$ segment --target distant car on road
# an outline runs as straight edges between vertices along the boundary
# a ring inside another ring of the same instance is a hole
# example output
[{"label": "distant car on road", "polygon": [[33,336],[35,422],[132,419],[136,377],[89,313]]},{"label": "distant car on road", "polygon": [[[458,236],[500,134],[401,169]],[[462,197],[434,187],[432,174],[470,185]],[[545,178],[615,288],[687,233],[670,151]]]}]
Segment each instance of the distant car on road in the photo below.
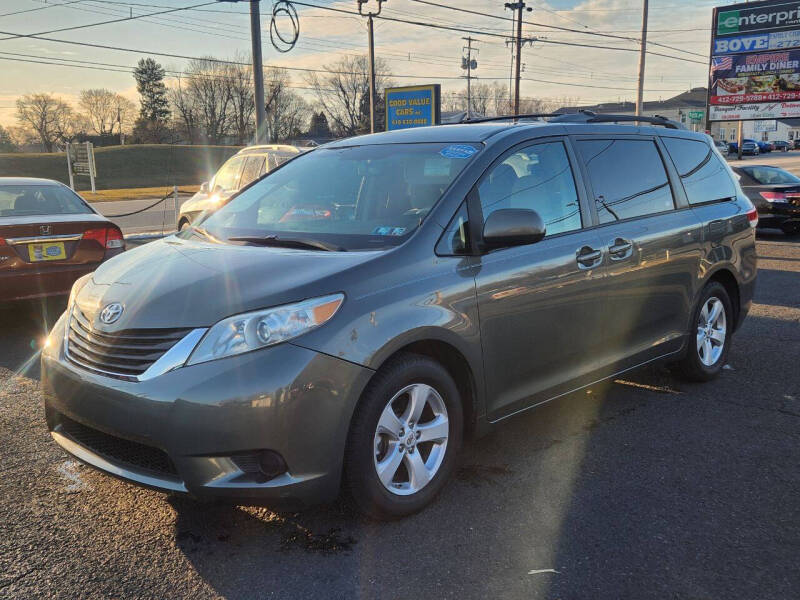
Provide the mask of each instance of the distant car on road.
[{"label": "distant car on road", "polygon": [[792,142],[792,148],[795,149],[800,149],[800,138],[796,139]]},{"label": "distant car on road", "polygon": [[755,142],[751,141],[745,141],[742,145],[742,155],[758,155],[761,153],[761,149]]},{"label": "distant car on road", "polygon": [[758,227],[775,228],[781,229],[788,235],[800,233],[800,178],[785,170],[777,167],[765,165],[749,165],[743,166],[733,166],[733,170],[739,177],[739,181],[743,190],[756,207],[759,216]]},{"label": "distant car on road", "polygon": [[96,269],[102,262],[124,250],[124,240],[119,228],[97,212],[70,188],[58,182],[46,179],[2,177],[0,181],[0,302],[69,294],[72,285],[78,278]]},{"label": "distant car on road", "polygon": [[[747,155],[754,155],[771,152],[773,148],[768,142],[759,141],[752,139],[745,138],[743,141],[742,150],[742,154]],[[734,153],[738,152],[738,142],[731,142],[729,146],[729,152]]]},{"label": "distant car on road", "polygon": [[202,184],[200,190],[190,199],[181,206],[178,219],[178,229],[182,230],[186,228],[202,215],[214,211],[237,192],[265,174],[275,169],[283,163],[308,149],[290,145],[258,145],[244,148],[224,163],[211,180]]},{"label": "distant car on road", "polygon": [[789,142],[781,140],[776,141],[772,142],[773,149],[777,151],[781,151],[785,152],[793,148],[792,147]]},{"label": "distant car on road", "polygon": [[729,144],[726,142],[722,140],[715,140],[714,143],[715,147],[724,155],[727,155],[729,152]]}]

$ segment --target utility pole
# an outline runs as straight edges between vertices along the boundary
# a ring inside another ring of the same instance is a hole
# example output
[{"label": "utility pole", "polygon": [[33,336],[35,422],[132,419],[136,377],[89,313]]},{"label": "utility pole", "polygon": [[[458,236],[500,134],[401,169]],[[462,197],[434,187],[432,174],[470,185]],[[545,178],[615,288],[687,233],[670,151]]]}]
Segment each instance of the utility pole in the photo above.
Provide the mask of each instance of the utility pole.
[{"label": "utility pole", "polygon": [[[518,116],[519,112],[520,89],[521,69],[521,56],[523,43],[533,42],[533,40],[527,39],[523,41],[522,36],[522,29],[523,11],[526,7],[524,0],[518,0],[517,2],[511,3],[504,3],[506,8],[517,11],[517,22],[516,41],[515,83],[514,98],[514,114]],[[531,12],[533,8],[527,8],[527,12]]]},{"label": "utility pole", "polygon": [[[477,61],[472,58],[472,42],[477,41],[470,37],[464,37],[463,40],[467,41],[467,46],[461,48],[466,51],[468,56],[462,58],[462,68],[467,71],[466,80],[467,78],[467,119],[471,117],[472,108],[471,97],[471,71],[477,67]],[[474,52],[479,52],[476,48]]]},{"label": "utility pole", "polygon": [[[253,66],[255,116],[256,124],[254,142],[257,144],[264,140],[264,128],[266,123],[262,57],[260,5],[260,0],[244,0],[250,3],[251,47]],[[220,2],[238,2],[241,0],[216,0]]]},{"label": "utility pole", "polygon": [[383,2],[388,0],[376,0],[378,5],[377,12],[370,11],[365,14],[362,9],[364,4],[370,0],[357,0],[359,14],[362,16],[367,16],[368,24],[369,63],[369,87],[370,121],[370,129],[371,133],[375,133],[375,101],[377,94],[376,90],[375,75],[374,44],[374,38],[373,17],[378,16],[381,11]]},{"label": "utility pole", "polygon": [[254,96],[255,106],[255,117],[256,121],[255,140],[256,145],[264,140],[266,120],[265,108],[264,87],[262,57],[261,31],[260,20],[260,0],[250,0],[251,43],[252,47],[253,69],[255,92]]},{"label": "utility pole", "polygon": [[638,86],[637,91],[636,111],[635,112],[636,116],[641,116],[643,111],[643,90],[645,71],[646,45],[648,17],[648,0],[643,0],[642,20],[641,43],[639,61]]}]

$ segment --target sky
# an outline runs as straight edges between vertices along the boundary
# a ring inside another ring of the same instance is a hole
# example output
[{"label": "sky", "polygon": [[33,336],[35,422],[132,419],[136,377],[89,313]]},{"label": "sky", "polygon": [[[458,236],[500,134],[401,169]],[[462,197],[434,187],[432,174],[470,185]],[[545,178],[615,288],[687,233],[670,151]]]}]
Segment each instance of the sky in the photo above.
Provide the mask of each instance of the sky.
[{"label": "sky", "polygon": [[[195,0],[0,0],[0,125],[15,125],[14,102],[22,94],[48,92],[74,104],[81,89],[105,87],[137,100],[131,69],[142,56],[152,56],[169,70],[180,71],[188,60],[161,56],[152,53],[231,58],[237,53],[250,53],[249,4]],[[642,0],[526,0],[533,11],[525,13],[523,35],[535,41],[524,46],[521,96],[552,99],[569,98],[572,103],[585,104],[635,99],[638,68],[638,41],[605,36],[640,37]],[[494,15],[490,17],[437,7],[418,0],[385,0],[381,16],[470,30],[474,33],[438,29],[389,20],[375,20],[376,55],[386,60],[398,85],[441,83],[443,92],[465,89],[461,64],[465,36],[472,35],[479,68],[473,73],[481,83],[509,82],[510,51],[503,36],[511,34],[510,14],[502,0],[429,0],[437,4]],[[649,54],[646,61],[645,100],[665,99],[707,83],[707,64],[712,7],[726,3],[703,0],[650,0],[648,50],[677,57],[671,58]],[[268,41],[272,1],[261,1],[264,65],[313,69],[334,63],[340,56],[366,53],[367,37],[365,18],[297,4],[301,32],[296,46],[288,53],[277,52]],[[196,8],[132,20],[46,34],[42,32],[164,11],[180,7]],[[30,38],[15,38],[10,34],[40,34],[50,38],[127,48],[136,52],[103,49]],[[305,4],[356,12],[356,0],[303,0]],[[302,71],[292,71],[293,84],[305,95]],[[567,45],[563,43],[621,48],[617,50]],[[369,0],[365,7],[377,8],[376,0]],[[277,24],[288,36],[287,22]]]}]

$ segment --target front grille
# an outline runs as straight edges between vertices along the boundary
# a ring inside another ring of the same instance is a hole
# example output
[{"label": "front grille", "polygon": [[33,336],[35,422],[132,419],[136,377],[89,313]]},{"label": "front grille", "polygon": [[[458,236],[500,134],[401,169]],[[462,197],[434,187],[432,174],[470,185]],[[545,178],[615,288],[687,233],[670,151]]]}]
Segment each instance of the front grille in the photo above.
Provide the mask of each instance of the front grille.
[{"label": "front grille", "polygon": [[167,454],[159,449],[111,435],[79,423],[61,414],[61,432],[69,436],[76,442],[109,461],[137,471],[145,471],[163,478],[178,479],[177,470]]},{"label": "front grille", "polygon": [[134,329],[122,330],[113,334],[100,332],[92,328],[91,322],[76,306],[71,313],[67,345],[68,358],[77,365],[124,378],[132,378],[143,373],[168,350],[187,334],[191,329]]}]

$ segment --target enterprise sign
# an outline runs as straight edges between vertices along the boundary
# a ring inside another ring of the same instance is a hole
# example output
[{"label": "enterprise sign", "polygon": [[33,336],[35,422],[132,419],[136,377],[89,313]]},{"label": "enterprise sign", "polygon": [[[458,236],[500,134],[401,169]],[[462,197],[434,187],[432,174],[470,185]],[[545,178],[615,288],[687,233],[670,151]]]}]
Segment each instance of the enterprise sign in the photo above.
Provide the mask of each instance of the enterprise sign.
[{"label": "enterprise sign", "polygon": [[709,121],[799,117],[798,106],[800,99],[800,0],[765,0],[760,2],[742,3],[715,8],[713,14],[711,56],[709,68]]},{"label": "enterprise sign", "polygon": [[440,84],[432,84],[431,85],[390,88],[385,88],[386,120],[386,131],[393,130],[435,125],[441,124],[440,111]]}]

